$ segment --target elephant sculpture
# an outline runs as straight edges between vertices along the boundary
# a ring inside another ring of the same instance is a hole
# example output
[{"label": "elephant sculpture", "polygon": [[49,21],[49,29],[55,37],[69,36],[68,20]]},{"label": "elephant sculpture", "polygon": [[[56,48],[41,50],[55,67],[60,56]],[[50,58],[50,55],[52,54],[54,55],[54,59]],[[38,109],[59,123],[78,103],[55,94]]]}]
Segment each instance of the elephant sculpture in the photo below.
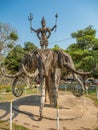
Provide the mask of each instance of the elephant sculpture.
[{"label": "elephant sculpture", "polygon": [[[74,64],[70,55],[61,50],[42,49],[41,49],[37,49],[26,55],[25,56],[22,62],[21,68],[19,72],[17,74],[13,75],[9,75],[5,74],[2,70],[3,75],[4,75],[11,78],[15,78],[13,83],[12,90],[14,95],[17,96],[22,95],[21,94],[21,90],[18,92],[20,92],[19,95],[17,95],[17,91],[15,91],[15,86],[19,78],[23,76],[27,76],[31,78],[35,78],[38,76],[40,80],[41,93],[40,102],[40,107],[39,111],[40,117],[41,119],[43,115],[43,109],[45,101],[47,101],[49,98],[50,106],[52,107],[56,107],[58,104],[57,100],[58,98],[58,87],[60,84],[62,75],[64,71],[69,70],[72,74],[73,72],[74,80],[75,78],[80,85],[81,85],[81,89],[83,90],[85,89],[83,84],[81,80],[78,77],[78,75],[89,75],[93,72],[80,72],[75,70]],[[82,92],[81,93],[82,95]]]}]

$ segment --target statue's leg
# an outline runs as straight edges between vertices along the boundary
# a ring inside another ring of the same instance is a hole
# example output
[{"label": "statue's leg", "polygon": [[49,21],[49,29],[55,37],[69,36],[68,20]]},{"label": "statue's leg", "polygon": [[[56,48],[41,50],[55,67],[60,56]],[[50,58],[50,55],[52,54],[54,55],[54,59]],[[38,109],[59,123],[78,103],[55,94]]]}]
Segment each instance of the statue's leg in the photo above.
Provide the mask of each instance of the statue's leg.
[{"label": "statue's leg", "polygon": [[46,40],[45,43],[45,49],[49,48],[48,47],[48,40]]},{"label": "statue's leg", "polygon": [[45,77],[45,102],[48,102],[49,98],[48,99],[49,89],[49,84],[48,77]]},{"label": "statue's leg", "polygon": [[45,46],[45,49],[49,48],[47,47],[49,46]]},{"label": "statue's leg", "polygon": [[53,95],[53,88],[52,90],[53,86],[53,83],[54,73],[51,73],[51,71],[49,71],[49,75],[48,80],[49,90],[48,95],[49,93],[49,100],[51,108],[53,105],[53,97],[52,99]]},{"label": "statue's leg", "polygon": [[40,42],[41,49],[44,49],[44,43],[42,39]]},{"label": "statue's leg", "polygon": [[41,93],[40,106],[39,115],[40,113],[40,118],[44,117],[43,116],[43,109],[45,101],[45,78],[43,78],[40,85],[41,89]]},{"label": "statue's leg", "polygon": [[45,102],[48,102],[48,92],[46,86],[45,87]]},{"label": "statue's leg", "polygon": [[[50,105],[51,107],[55,107],[55,102],[56,102],[54,97],[56,96],[54,96],[56,92],[55,91],[54,81],[51,77],[49,80],[49,97]],[[54,74],[53,73],[53,75],[54,75]]]},{"label": "statue's leg", "polygon": [[61,70],[58,68],[59,69],[55,69],[54,73],[52,73],[50,81],[49,95],[50,103],[50,105],[54,107],[56,107],[58,104],[58,100],[57,102],[58,96],[58,88],[60,80],[61,75],[60,77],[61,74]]},{"label": "statue's leg", "polygon": [[55,73],[55,80],[54,84],[55,88],[54,87],[55,91],[55,105],[58,106],[58,88],[60,83],[61,77],[61,69],[60,68],[56,68]]}]

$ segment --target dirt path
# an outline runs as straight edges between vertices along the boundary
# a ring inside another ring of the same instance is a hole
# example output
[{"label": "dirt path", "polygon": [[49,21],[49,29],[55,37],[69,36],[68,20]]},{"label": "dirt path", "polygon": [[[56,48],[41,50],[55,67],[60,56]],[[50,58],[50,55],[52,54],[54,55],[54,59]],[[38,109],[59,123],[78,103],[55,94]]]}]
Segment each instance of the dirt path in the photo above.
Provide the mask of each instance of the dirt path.
[{"label": "dirt path", "polygon": [[[81,98],[76,97],[71,94],[63,93],[65,94],[59,94],[59,104],[60,108],[59,110],[60,120],[59,124],[60,126],[60,130],[93,130],[97,125],[98,127],[98,111],[92,100],[88,98],[84,97],[79,97]],[[39,120],[39,105],[40,97],[35,95],[31,95],[33,96],[29,96],[22,98],[20,98],[14,101],[13,104],[14,109],[15,109],[21,112],[18,112],[14,110],[13,111],[13,122],[19,124],[20,124],[30,129],[31,130],[56,130],[57,125],[56,118],[57,113],[57,109],[53,108],[50,108],[48,103],[45,104],[44,111],[44,118],[41,120]],[[0,119],[8,121],[10,116],[9,111],[10,111],[9,108],[10,108],[9,103],[0,103]]]}]

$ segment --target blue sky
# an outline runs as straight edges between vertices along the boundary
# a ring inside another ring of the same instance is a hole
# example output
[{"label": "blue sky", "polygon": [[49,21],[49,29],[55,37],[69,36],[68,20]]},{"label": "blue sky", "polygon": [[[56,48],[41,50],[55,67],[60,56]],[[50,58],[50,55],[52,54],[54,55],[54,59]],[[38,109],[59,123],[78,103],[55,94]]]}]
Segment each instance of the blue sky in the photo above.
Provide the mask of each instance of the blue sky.
[{"label": "blue sky", "polygon": [[[42,16],[44,16],[46,20],[47,27],[48,27],[52,28],[55,23],[55,14],[58,13],[57,29],[56,33],[55,31],[53,31],[51,36],[49,39],[49,48],[53,47],[56,44],[65,49],[72,43],[74,42],[74,39],[71,38],[70,34],[80,29],[83,29],[90,25],[94,25],[93,26],[97,31],[98,29],[98,0],[0,0],[0,22],[5,23],[7,23],[16,29],[19,36],[19,41],[18,39],[17,43],[22,45],[23,47],[24,42],[30,41],[39,46],[39,41],[35,33],[33,33],[31,34],[29,26],[28,16],[31,11],[33,15],[33,19],[32,24],[33,28],[38,29],[40,26],[41,28],[41,22]],[[98,36],[98,30],[96,36],[97,38]]]}]

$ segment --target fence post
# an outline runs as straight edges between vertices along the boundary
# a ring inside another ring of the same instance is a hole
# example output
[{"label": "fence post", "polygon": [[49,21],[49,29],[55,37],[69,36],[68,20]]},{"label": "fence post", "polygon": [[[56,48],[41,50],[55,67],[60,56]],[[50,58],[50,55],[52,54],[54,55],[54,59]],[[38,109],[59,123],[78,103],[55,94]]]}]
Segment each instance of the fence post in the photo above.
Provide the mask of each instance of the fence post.
[{"label": "fence post", "polygon": [[27,88],[25,86],[25,96],[27,93],[26,92]]},{"label": "fence post", "polygon": [[88,86],[86,86],[86,93],[88,96]]},{"label": "fence post", "polygon": [[67,89],[67,85],[65,83],[65,93]]},{"label": "fence post", "polygon": [[12,130],[12,98],[10,101],[10,130]]},{"label": "fence post", "polygon": [[3,88],[1,91],[1,99],[3,102],[5,92]]},{"label": "fence post", "polygon": [[57,130],[59,130],[59,106],[57,106]]},{"label": "fence post", "polygon": [[98,100],[98,85],[96,85],[96,94]]}]

